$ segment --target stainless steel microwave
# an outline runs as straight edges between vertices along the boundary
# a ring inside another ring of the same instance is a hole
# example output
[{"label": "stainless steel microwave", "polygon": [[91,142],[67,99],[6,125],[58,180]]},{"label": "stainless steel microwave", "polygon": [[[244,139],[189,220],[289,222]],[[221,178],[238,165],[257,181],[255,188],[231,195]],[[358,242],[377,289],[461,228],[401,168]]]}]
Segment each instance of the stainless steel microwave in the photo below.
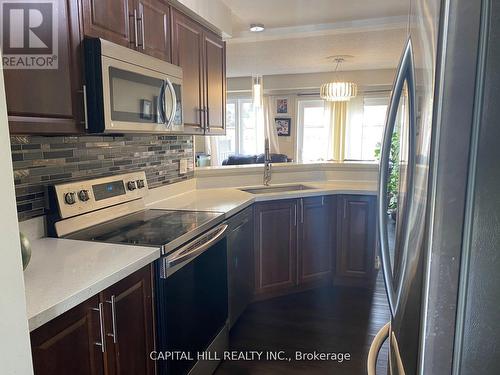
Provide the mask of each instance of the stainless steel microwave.
[{"label": "stainless steel microwave", "polygon": [[85,75],[84,96],[86,124],[89,133],[178,133],[183,131],[182,96],[182,68],[161,60],[99,38],[84,38]]}]

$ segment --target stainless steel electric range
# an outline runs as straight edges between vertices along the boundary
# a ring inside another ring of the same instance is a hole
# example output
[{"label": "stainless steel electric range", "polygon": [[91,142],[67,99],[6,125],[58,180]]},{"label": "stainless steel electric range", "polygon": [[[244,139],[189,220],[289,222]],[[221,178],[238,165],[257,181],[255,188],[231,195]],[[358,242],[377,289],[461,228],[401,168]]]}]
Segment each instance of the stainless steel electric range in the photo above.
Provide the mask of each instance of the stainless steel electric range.
[{"label": "stainless steel electric range", "polygon": [[210,212],[170,210],[147,208],[144,199],[148,192],[148,186],[144,172],[134,172],[122,175],[56,185],[51,188],[50,197],[51,212],[48,222],[49,235],[62,238],[89,241],[157,247],[161,249],[161,258],[155,263],[155,297],[157,340],[157,352],[183,352],[187,354],[181,358],[158,362],[160,374],[211,373],[219,363],[212,361],[197,361],[198,355],[204,352],[220,352],[228,348],[227,316],[228,317],[226,224],[222,213]]}]

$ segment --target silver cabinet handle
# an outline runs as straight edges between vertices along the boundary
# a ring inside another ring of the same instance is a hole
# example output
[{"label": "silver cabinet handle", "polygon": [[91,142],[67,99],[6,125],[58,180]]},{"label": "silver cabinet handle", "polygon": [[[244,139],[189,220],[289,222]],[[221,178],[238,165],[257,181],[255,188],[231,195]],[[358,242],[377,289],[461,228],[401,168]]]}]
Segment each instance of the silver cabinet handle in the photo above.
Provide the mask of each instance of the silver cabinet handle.
[{"label": "silver cabinet handle", "polygon": [[116,300],[115,295],[112,295],[110,300],[105,301],[110,304],[111,304],[112,314],[112,325],[113,333],[108,333],[107,335],[111,337],[113,337],[113,343],[117,344],[118,338],[117,333],[116,314],[116,308],[115,304]]},{"label": "silver cabinet handle", "polygon": [[106,345],[104,327],[104,319],[103,304],[101,301],[98,306],[98,308],[94,308],[91,310],[98,311],[99,313],[100,333],[100,342],[95,342],[95,345],[100,346],[103,353],[106,351]]},{"label": "silver cabinet handle", "polygon": [[302,225],[304,222],[304,207],[303,198],[301,198],[300,200],[301,220]]},{"label": "silver cabinet handle", "polygon": [[134,24],[134,38],[135,36],[134,44],[137,49],[139,47],[138,40],[138,20],[137,11],[135,8],[133,12]]},{"label": "silver cabinet handle", "polygon": [[144,11],[142,8],[141,15],[141,19],[140,17],[141,25],[141,33],[142,45],[142,49],[145,50],[145,25],[144,27],[145,22],[144,15]]},{"label": "silver cabinet handle", "polygon": [[[389,250],[387,220],[387,186],[389,175],[389,169],[390,151],[393,133],[397,117],[398,108],[405,82],[407,82],[409,102],[409,151],[407,180],[408,194],[407,203],[403,218],[407,217],[413,194],[413,179],[415,159],[416,120],[415,111],[415,86],[413,52],[411,39],[408,39],[398,68],[396,78],[393,85],[389,108],[388,109],[382,145],[380,160],[378,184],[378,231],[379,235],[383,274],[385,282],[390,309],[393,316],[395,315],[399,302],[401,291],[402,283],[404,279],[404,271],[407,248],[407,241],[402,241],[403,250],[401,258],[402,264],[399,280],[399,286],[395,286],[392,270]],[[402,233],[405,237],[408,232],[403,225]],[[404,226],[407,219],[403,219]]]},{"label": "silver cabinet handle", "polygon": [[294,207],[294,226],[297,226],[297,204],[295,204]]}]

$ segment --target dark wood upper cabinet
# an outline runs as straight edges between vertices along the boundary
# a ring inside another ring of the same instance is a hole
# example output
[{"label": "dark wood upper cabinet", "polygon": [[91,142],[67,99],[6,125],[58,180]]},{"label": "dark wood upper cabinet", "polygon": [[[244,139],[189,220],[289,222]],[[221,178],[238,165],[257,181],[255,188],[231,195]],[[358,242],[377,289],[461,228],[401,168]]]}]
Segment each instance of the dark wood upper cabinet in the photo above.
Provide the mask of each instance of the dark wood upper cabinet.
[{"label": "dark wood upper cabinet", "polygon": [[134,5],[133,0],[82,0],[82,8],[83,30],[84,34],[88,36],[102,38],[121,45],[128,47],[135,43],[134,14]]},{"label": "dark wood upper cabinet", "polygon": [[[77,375],[148,374],[155,374],[155,363],[149,359],[150,352],[154,350],[154,327],[152,293],[152,272],[150,264],[131,275],[32,332],[31,339],[34,371],[35,375],[73,374]],[[104,338],[104,347],[100,344]]]},{"label": "dark wood upper cabinet", "polygon": [[82,133],[84,129],[83,86],[81,75],[81,57],[79,48],[81,37],[79,26],[79,15],[78,2],[71,0],[59,1],[57,27],[58,49],[57,57],[58,63],[58,69],[4,69],[5,86],[10,130],[11,134],[47,134]]},{"label": "dark wood upper cabinet", "polygon": [[226,94],[226,80],[225,43],[217,35],[207,32],[204,35],[204,54],[206,85],[205,83],[206,119],[206,126],[205,133],[210,135],[225,134],[225,116]]},{"label": "dark wood upper cabinet", "polygon": [[332,233],[335,227],[331,218],[330,199],[335,199],[328,197],[313,197],[309,198],[304,198],[299,201],[299,211],[300,215],[299,226],[298,264],[299,284],[312,283],[320,280],[329,279],[331,280],[332,274],[333,238]]},{"label": "dark wood upper cabinet", "polygon": [[297,257],[296,249],[297,243],[297,209],[296,200],[282,200],[278,201],[255,204],[255,220],[254,224],[255,232],[254,242],[255,254],[255,293],[259,294],[272,293],[286,290],[296,285],[297,277],[296,267]]},{"label": "dark wood upper cabinet", "polygon": [[137,5],[140,19],[139,24],[140,28],[139,35],[140,39],[138,44],[140,51],[152,56],[166,61],[171,62],[171,38],[170,15],[170,7],[164,2],[157,0],[137,0]]},{"label": "dark wood upper cabinet", "polygon": [[183,111],[185,132],[193,134],[203,134],[205,121],[204,114],[203,94],[204,90],[203,63],[203,30],[201,26],[183,14],[172,8],[172,62],[183,68]]},{"label": "dark wood upper cabinet", "polygon": [[336,278],[341,282],[347,279],[356,280],[361,283],[367,283],[372,279],[375,273],[374,264],[376,245],[376,238],[375,234],[376,226],[376,214],[375,210],[376,198],[371,196],[351,195],[343,195],[338,198],[337,220],[339,224],[337,228],[338,242],[337,255]]},{"label": "dark wood upper cabinet", "polygon": [[154,374],[154,362],[150,360],[148,355],[154,348],[154,334],[153,329],[151,273],[150,267],[146,267],[112,286],[101,293],[101,300],[107,305],[105,322],[107,345],[106,359],[107,367],[107,374],[126,375],[145,374],[143,375]]},{"label": "dark wood upper cabinet", "polygon": [[226,71],[226,64],[225,59],[226,55],[225,44],[221,38],[172,7],[172,62],[183,68],[183,100],[185,133],[194,134],[225,134]]},{"label": "dark wood upper cabinet", "polygon": [[41,327],[31,333],[32,356],[35,375],[71,374],[76,375],[97,375],[104,374],[104,362],[101,347],[96,345],[101,339],[98,307],[99,303],[99,297],[95,296]]}]

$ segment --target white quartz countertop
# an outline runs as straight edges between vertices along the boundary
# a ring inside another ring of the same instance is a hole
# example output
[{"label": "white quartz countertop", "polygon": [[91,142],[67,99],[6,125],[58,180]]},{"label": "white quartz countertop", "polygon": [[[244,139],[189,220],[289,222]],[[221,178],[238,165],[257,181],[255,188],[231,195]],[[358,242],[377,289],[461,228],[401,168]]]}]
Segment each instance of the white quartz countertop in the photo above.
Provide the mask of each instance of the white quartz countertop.
[{"label": "white quartz countertop", "polygon": [[[140,246],[111,244],[63,239],[43,238],[32,242],[32,256],[31,261],[24,274],[26,293],[27,311],[30,332],[143,267],[160,257],[160,249]],[[162,192],[156,202],[149,204],[148,208],[180,210],[210,211],[223,213],[223,217],[228,218],[255,202],[336,194],[353,194],[376,195],[376,183],[368,181],[323,181],[321,182],[296,182],[292,184],[272,184],[270,186],[305,185],[313,189],[261,194],[253,194],[239,190],[263,186],[253,186],[201,189],[193,189],[162,199]]]},{"label": "white quartz countertop", "polygon": [[39,327],[143,267],[158,259],[161,251],[157,248],[126,245],[121,245],[53,238],[43,238],[32,242],[32,255],[30,263],[24,273],[28,321],[30,331]]},{"label": "white quartz countertop", "polygon": [[239,190],[241,189],[260,188],[264,186],[251,186],[223,188],[198,189],[179,194],[169,198],[152,203],[149,207],[162,209],[183,210],[214,211],[224,213],[226,218],[231,216],[255,202],[284,199],[291,199],[305,197],[338,194],[353,194],[376,195],[377,183],[366,181],[324,181],[320,182],[301,182],[285,184],[271,184],[271,187],[294,185],[305,185],[314,189],[259,194],[253,194]]}]

